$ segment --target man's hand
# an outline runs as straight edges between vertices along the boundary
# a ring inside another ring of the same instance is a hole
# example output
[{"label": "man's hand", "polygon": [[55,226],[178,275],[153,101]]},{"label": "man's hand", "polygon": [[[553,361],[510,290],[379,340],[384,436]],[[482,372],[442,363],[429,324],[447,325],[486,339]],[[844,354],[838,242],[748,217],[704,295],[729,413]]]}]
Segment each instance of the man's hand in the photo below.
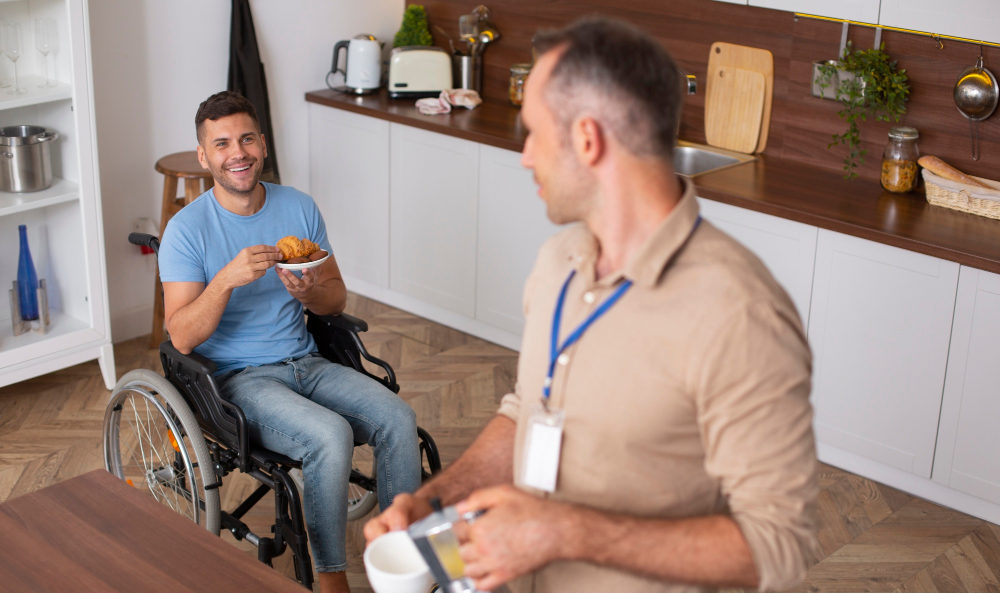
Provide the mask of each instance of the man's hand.
[{"label": "man's hand", "polygon": [[572,543],[572,530],[576,523],[571,505],[547,501],[509,486],[501,486],[476,491],[455,507],[460,514],[480,510],[486,512],[460,532],[461,542],[460,555],[466,567],[466,576],[470,577],[478,590],[489,591],[519,576],[533,572],[553,561],[564,557]]},{"label": "man's hand", "polygon": [[430,505],[425,499],[406,493],[399,493],[393,500],[392,504],[381,513],[367,522],[364,527],[364,533],[367,544],[379,536],[390,531],[406,529],[410,524],[430,514],[433,510]]},{"label": "man's hand", "polygon": [[243,249],[223,268],[219,271],[214,280],[220,280],[225,288],[231,289],[249,284],[260,278],[284,256],[277,247],[269,245],[255,245]]},{"label": "man's hand", "polygon": [[317,283],[317,276],[312,268],[308,268],[301,271],[301,277],[290,270],[278,268],[277,272],[280,279],[286,288],[289,294],[301,302],[305,302],[308,293]]}]

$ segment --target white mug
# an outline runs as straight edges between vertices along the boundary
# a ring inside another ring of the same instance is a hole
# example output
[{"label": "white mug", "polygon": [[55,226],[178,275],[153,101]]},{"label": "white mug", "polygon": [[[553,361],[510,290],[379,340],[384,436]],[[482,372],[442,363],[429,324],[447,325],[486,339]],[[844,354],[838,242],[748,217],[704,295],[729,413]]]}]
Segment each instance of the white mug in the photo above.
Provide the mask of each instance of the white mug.
[{"label": "white mug", "polygon": [[416,546],[406,531],[393,531],[382,535],[371,542],[364,551],[363,558],[368,580],[375,593],[428,593],[434,584],[433,576]]}]

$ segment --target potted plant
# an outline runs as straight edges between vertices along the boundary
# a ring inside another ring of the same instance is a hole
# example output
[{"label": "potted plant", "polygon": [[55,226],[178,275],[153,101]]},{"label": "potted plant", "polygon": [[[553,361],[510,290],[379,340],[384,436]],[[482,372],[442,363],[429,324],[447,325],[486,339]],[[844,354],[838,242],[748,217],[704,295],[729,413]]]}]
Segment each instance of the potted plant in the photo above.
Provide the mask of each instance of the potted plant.
[{"label": "potted plant", "polygon": [[826,96],[826,89],[833,88],[833,97],[843,105],[838,113],[847,123],[847,130],[841,134],[834,134],[828,149],[840,144],[848,148],[844,161],[845,178],[853,178],[857,176],[855,169],[864,162],[866,151],[860,147],[860,123],[869,119],[898,122],[905,111],[910,89],[908,77],[905,70],[897,68],[897,62],[890,59],[884,48],[884,44],[878,48],[854,50],[849,41],[840,59],[818,63],[816,82]]},{"label": "potted plant", "polygon": [[401,27],[394,37],[393,47],[414,46],[428,46],[433,44],[433,37],[429,29],[427,14],[424,6],[414,4],[407,7],[404,13]]}]

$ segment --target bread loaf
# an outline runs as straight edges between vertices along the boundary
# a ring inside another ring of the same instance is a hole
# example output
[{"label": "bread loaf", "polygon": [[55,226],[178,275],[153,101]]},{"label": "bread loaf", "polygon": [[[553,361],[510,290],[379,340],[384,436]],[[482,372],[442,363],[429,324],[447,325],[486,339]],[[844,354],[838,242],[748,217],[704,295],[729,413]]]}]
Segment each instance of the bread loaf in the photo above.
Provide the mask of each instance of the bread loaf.
[{"label": "bread loaf", "polygon": [[938,157],[931,155],[923,155],[918,160],[918,164],[924,168],[941,177],[949,180],[973,186],[993,189],[995,189],[953,167]]}]

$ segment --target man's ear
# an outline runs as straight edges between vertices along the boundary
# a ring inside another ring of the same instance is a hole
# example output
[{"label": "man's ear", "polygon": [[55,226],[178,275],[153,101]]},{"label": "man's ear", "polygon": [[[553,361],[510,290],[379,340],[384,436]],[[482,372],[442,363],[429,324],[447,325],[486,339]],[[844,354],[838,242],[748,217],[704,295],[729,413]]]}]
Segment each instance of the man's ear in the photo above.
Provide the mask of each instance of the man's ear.
[{"label": "man's ear", "polygon": [[264,134],[260,133],[260,140],[262,144],[263,152],[263,158],[267,158],[268,153],[267,152],[267,145],[266,143]]},{"label": "man's ear", "polygon": [[203,169],[208,170],[209,168],[206,158],[204,149],[200,144],[196,147],[197,157],[199,162]]},{"label": "man's ear", "polygon": [[594,119],[584,115],[573,122],[571,128],[571,136],[574,153],[581,164],[591,166],[597,163],[606,149],[602,126]]}]

